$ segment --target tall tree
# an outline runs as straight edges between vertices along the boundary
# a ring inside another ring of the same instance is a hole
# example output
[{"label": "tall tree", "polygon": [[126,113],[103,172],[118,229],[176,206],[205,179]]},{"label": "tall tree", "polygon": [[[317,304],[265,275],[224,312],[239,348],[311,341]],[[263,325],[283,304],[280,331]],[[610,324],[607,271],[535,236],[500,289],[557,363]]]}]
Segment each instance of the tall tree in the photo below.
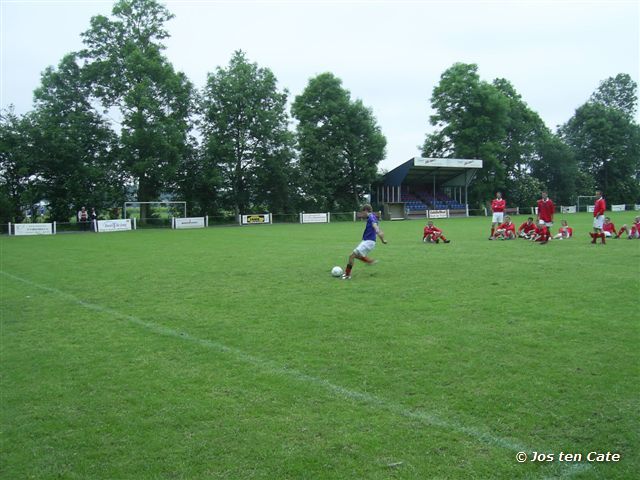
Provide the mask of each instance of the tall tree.
[{"label": "tall tree", "polygon": [[635,203],[640,197],[640,126],[630,120],[625,113],[598,103],[589,102],[577,109],[574,115],[560,130],[561,137],[573,150],[581,169],[589,173],[611,202],[618,203]]},{"label": "tall tree", "polygon": [[12,107],[0,111],[0,223],[15,222],[21,222],[24,217],[24,212],[31,207],[39,196],[36,185],[34,185],[36,165],[33,144],[35,129],[32,114],[21,116],[16,115]]},{"label": "tall tree", "polygon": [[217,68],[216,72],[209,75],[203,94],[201,107],[203,114],[202,128],[205,151],[204,157],[205,169],[213,178],[218,168],[220,172],[228,206],[238,213],[245,212],[252,208],[260,208],[275,212],[282,212],[288,209],[291,187],[289,180],[293,165],[293,138],[288,129],[289,118],[286,110],[287,92],[278,92],[277,79],[270,70],[249,62],[242,51],[235,51],[227,68]]},{"label": "tall tree", "polygon": [[615,109],[626,116],[630,120],[632,120],[637,109],[637,84],[631,79],[630,75],[621,73],[615,77],[611,77],[601,82],[598,88],[592,95],[590,99],[590,103],[597,103],[609,108]]},{"label": "tall tree", "polygon": [[507,120],[504,131],[505,134],[501,141],[502,147],[499,159],[506,169],[508,177],[517,178],[527,174],[533,161],[538,154],[537,147],[542,136],[550,133],[537,113],[531,110],[508,80],[500,78],[493,80],[492,85],[507,99]]},{"label": "tall tree", "polygon": [[[138,201],[155,201],[174,176],[181,160],[187,151],[193,88],[183,73],[176,72],[163,54],[164,46],[162,41],[169,36],[164,24],[173,17],[166,8],[154,0],[118,0],[112,11],[113,19],[102,16],[92,17],[90,29],[82,35],[86,48],[80,53],[86,62],[86,78],[92,85],[94,94],[99,98],[106,109],[116,109],[122,118],[120,138],[125,167],[137,187]],[[140,214],[144,218],[149,216],[144,206]]]},{"label": "tall tree", "polygon": [[199,216],[209,215],[213,216],[218,214],[223,206],[220,196],[223,181],[221,170],[216,163],[207,160],[204,149],[195,147],[196,143],[195,138],[192,143],[194,146],[188,154],[184,155],[180,163],[175,180],[174,190],[182,200],[186,201],[192,216]]},{"label": "tall tree", "polygon": [[59,221],[67,221],[82,205],[93,206],[100,210],[122,202],[124,189],[120,165],[118,161],[116,136],[92,105],[89,89],[84,82],[81,70],[74,55],[67,55],[61,61],[57,70],[50,67],[43,73],[40,87],[35,92],[35,120],[38,132],[34,144],[38,159],[38,177],[41,196],[49,202],[49,210],[52,218]]},{"label": "tall tree", "polygon": [[500,90],[493,85],[480,80],[475,64],[456,63],[442,74],[440,82],[434,89],[431,101],[432,107],[436,112],[430,119],[432,125],[436,127],[436,131],[428,135],[422,148],[422,156],[429,156],[483,159],[484,166],[475,182],[471,192],[472,200],[479,202],[486,200],[497,189],[503,190],[506,186],[507,174],[507,167],[501,159],[504,154],[504,141],[509,123],[509,100]]},{"label": "tall tree", "polygon": [[316,207],[326,210],[331,210],[338,207],[351,209],[358,205],[360,199],[376,176],[377,165],[385,156],[386,139],[382,134],[373,114],[360,100],[352,101],[349,92],[343,88],[341,80],[330,73],[323,73],[311,79],[302,94],[297,96],[292,106],[293,115],[298,121],[297,136],[300,153],[300,169],[305,182],[304,188],[306,195],[311,198]]},{"label": "tall tree", "polygon": [[361,100],[357,99],[349,104],[347,123],[347,137],[343,152],[345,164],[342,170],[347,180],[347,191],[351,197],[352,206],[356,208],[359,204],[363,195],[370,191],[370,185],[377,177],[377,165],[385,156],[386,139],[378,125],[371,109],[365,106]]},{"label": "tall tree", "polygon": [[[557,205],[573,205],[576,199],[579,175],[578,165],[573,151],[557,136],[550,132],[546,132],[538,139],[536,148],[537,156],[531,163],[533,176],[540,180],[554,200]],[[520,205],[527,205],[525,202]]]}]

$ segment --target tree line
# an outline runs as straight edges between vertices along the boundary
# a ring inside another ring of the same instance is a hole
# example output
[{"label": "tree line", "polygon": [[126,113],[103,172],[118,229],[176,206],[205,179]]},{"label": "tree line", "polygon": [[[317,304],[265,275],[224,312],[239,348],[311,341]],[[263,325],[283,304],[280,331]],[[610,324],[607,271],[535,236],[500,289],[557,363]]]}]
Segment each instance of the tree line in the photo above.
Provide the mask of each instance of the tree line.
[{"label": "tree line", "polygon": [[[228,65],[208,74],[205,86],[198,91],[184,74],[175,70],[164,54],[164,41],[169,35],[164,25],[174,16],[156,0],[118,0],[109,16],[95,16],[82,36],[84,49],[65,55],[56,67],[47,67],[34,94],[34,109],[21,116],[6,108],[0,115],[0,222],[21,221],[24,211],[46,199],[51,220],[67,221],[82,204],[105,210],[129,200],[154,201],[166,193],[188,202],[190,215],[267,211],[278,212],[353,210],[381,175],[377,166],[385,156],[386,140],[371,109],[350,94],[337,76],[327,72],[310,79],[304,91],[293,99],[288,110],[289,91],[279,89],[274,72],[249,61],[243,51],[235,51]],[[485,165],[470,191],[472,204],[479,205],[501,189],[514,205],[530,205],[544,187],[558,203],[571,204],[576,196],[601,187],[612,202],[633,203],[640,197],[640,128],[634,120],[637,104],[637,86],[626,73],[604,80],[588,101],[556,133],[549,130],[507,80],[481,81],[476,65],[456,63],[444,72],[431,97],[433,133],[428,134],[420,150],[424,157],[482,158]],[[141,216],[146,219],[150,213],[142,206]]]}]

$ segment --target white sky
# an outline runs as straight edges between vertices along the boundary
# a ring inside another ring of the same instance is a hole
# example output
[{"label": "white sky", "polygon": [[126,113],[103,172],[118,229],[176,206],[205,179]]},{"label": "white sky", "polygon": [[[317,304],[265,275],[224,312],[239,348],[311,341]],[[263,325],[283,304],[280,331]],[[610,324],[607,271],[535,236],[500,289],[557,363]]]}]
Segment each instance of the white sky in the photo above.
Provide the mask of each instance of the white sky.
[{"label": "white sky", "polygon": [[[388,142],[387,157],[379,166],[388,170],[418,154],[427,132],[434,130],[429,123],[431,95],[443,72],[456,62],[477,63],[482,80],[504,77],[511,82],[526,102],[553,130],[572,116],[576,108],[584,103],[602,80],[626,72],[640,84],[640,0],[430,1],[252,1],[176,0],[163,2],[176,17],[166,25],[171,35],[165,53],[176,69],[184,72],[199,89],[205,84],[207,74],[219,66],[226,67],[234,50],[243,49],[250,61],[271,69],[279,80],[280,88],[290,91],[290,100],[302,92],[311,77],[329,71],[341,79],[345,88],[371,108]],[[90,17],[100,14],[109,15],[115,1],[67,0],[0,0],[1,61],[0,82],[0,103],[3,108],[12,103],[19,114],[32,109],[32,92],[39,85],[41,72],[49,65],[57,66],[64,54],[83,48],[80,34],[89,28]]]}]

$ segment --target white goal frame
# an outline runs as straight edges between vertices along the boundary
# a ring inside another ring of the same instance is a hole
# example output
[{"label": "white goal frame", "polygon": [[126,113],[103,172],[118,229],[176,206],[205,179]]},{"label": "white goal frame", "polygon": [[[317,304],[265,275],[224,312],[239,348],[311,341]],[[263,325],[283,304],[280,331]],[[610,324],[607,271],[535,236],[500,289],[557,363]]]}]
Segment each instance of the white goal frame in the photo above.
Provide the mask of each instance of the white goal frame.
[{"label": "white goal frame", "polygon": [[[591,200],[590,204],[593,205],[595,200],[597,197],[594,195],[578,195],[577,198],[577,210],[578,214],[581,210],[580,209],[581,203],[581,199],[587,199]],[[586,203],[585,210],[586,212],[586,207],[588,207],[590,203]]]},{"label": "white goal frame", "polygon": [[145,204],[149,205],[164,206],[168,206],[174,204],[181,204],[183,207],[183,218],[187,217],[186,201],[157,201],[155,202],[125,202],[124,204],[123,213],[124,219],[127,219],[127,207],[132,206],[137,206]]}]

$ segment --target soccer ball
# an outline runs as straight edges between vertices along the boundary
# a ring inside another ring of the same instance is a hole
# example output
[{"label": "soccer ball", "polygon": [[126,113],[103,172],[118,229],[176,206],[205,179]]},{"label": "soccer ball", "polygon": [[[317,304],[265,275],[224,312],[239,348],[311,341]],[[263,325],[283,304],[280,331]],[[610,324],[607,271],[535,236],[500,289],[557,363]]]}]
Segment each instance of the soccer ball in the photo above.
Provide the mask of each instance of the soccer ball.
[{"label": "soccer ball", "polygon": [[334,266],[331,271],[331,275],[335,277],[339,277],[342,276],[343,272],[342,268],[338,266]]}]

